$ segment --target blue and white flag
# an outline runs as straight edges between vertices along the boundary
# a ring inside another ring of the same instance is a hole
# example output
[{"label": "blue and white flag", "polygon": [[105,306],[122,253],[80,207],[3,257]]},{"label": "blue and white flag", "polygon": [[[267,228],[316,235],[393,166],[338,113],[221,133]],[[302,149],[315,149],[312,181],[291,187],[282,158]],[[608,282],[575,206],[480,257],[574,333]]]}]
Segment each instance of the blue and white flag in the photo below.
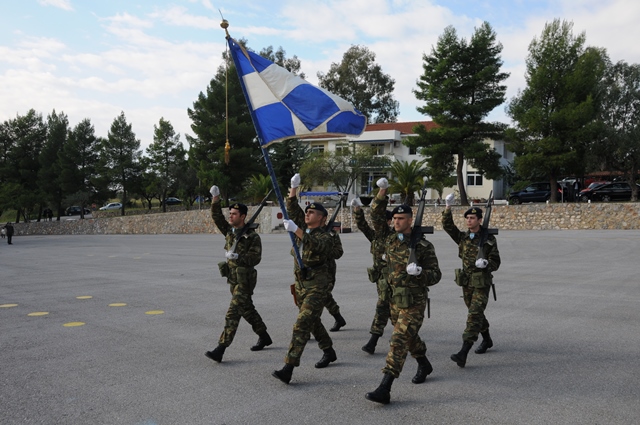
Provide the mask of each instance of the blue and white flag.
[{"label": "blue and white flag", "polygon": [[312,135],[333,134],[359,136],[366,128],[366,117],[345,100],[321,88],[315,86],[268,60],[243,48],[232,38],[228,36],[228,42],[262,148],[287,139]]}]

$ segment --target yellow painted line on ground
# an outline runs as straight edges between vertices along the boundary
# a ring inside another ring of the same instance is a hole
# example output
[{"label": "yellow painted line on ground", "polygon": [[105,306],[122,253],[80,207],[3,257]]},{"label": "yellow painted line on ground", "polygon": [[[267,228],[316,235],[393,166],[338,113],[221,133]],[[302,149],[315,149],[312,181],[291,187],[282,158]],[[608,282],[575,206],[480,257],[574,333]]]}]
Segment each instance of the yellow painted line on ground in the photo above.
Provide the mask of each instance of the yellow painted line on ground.
[{"label": "yellow painted line on ground", "polygon": [[49,314],[49,312],[34,312],[27,314],[27,316],[44,316]]},{"label": "yellow painted line on ground", "polygon": [[76,299],[81,299],[79,300],[86,299],[90,299],[94,297],[90,296],[77,296]]},{"label": "yellow painted line on ground", "polygon": [[76,327],[85,325],[85,323],[83,322],[69,322],[62,325],[65,327]]},{"label": "yellow painted line on ground", "polygon": [[0,308],[9,308],[18,306],[18,304],[2,304],[1,303]]},{"label": "yellow painted line on ground", "polygon": [[153,310],[145,312],[145,314],[150,315],[155,315],[164,314],[164,311],[162,310]]},{"label": "yellow painted line on ground", "polygon": [[120,307],[128,305],[125,303],[112,303],[107,306],[114,307]]}]

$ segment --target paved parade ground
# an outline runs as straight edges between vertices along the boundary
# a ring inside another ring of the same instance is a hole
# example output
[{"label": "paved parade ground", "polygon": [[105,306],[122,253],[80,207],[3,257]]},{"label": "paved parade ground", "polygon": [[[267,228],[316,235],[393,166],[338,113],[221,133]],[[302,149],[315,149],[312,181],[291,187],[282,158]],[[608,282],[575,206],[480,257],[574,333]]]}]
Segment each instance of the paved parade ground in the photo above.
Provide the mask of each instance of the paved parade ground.
[{"label": "paved parade ground", "polygon": [[[467,312],[454,279],[454,269],[460,266],[456,246],[442,230],[431,235],[443,274],[442,281],[431,289],[431,319],[426,319],[421,331],[434,371],[423,385],[410,383],[418,364],[410,357],[391,391],[391,404],[385,406],[365,400],[364,395],[378,386],[391,332],[389,324],[373,356],[360,350],[367,340],[376,300],[375,286],[366,278],[366,268],[372,264],[368,243],[361,233],[342,234],[345,256],[339,260],[335,296],[348,325],[332,335],[338,360],[325,369],[313,368],[323,354],[311,339],[289,386],[270,376],[272,371],[281,368],[297,312],[289,291],[293,273],[289,237],[285,234],[262,234],[263,250],[254,301],[275,343],[259,353],[248,350],[258,339],[245,321],[219,364],[203,356],[216,346],[230,298],[228,286],[219,275],[216,264],[224,259],[223,238],[219,235],[14,236],[13,246],[0,239],[0,424],[459,424],[637,424],[640,419],[640,278],[640,231],[501,231],[497,238],[503,266],[494,274],[498,298],[486,307],[495,346],[482,356],[470,352],[466,368],[460,368],[448,357],[459,350]],[[334,320],[326,311],[322,320],[329,329]]]}]

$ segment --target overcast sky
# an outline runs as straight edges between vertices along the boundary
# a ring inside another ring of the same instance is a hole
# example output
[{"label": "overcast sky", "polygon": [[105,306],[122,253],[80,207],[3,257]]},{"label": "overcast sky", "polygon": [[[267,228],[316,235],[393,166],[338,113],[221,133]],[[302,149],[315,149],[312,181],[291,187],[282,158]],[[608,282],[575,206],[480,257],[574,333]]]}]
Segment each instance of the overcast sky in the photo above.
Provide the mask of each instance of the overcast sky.
[{"label": "overcast sky", "polygon": [[[318,71],[327,72],[332,62],[340,62],[345,51],[352,45],[364,45],[376,54],[376,62],[396,81],[394,94],[400,105],[399,121],[429,120],[415,109],[421,105],[412,92],[422,71],[422,54],[429,53],[446,26],[453,25],[460,36],[468,39],[479,24],[486,20],[491,24],[503,46],[504,71],[509,73],[507,98],[511,99],[524,85],[524,64],[532,38],[540,36],[545,24],[557,18],[573,22],[575,34],[585,31],[587,45],[605,48],[612,60],[640,64],[640,3],[636,0],[499,0],[474,1],[470,0],[244,0],[15,0],[1,2],[0,11],[0,122],[23,115],[33,108],[45,118],[54,110],[66,113],[72,126],[89,117],[99,136],[106,136],[112,122],[123,110],[144,150],[153,140],[153,129],[161,117],[170,121],[186,146],[185,133],[191,134],[187,112],[201,91],[205,91],[220,64],[225,47],[224,31],[220,27],[220,12],[230,22],[229,32],[235,39],[246,38],[251,49],[258,51],[268,46],[282,47],[288,56],[297,55],[308,80],[316,85]],[[501,105],[490,116],[491,120],[509,122]]]}]

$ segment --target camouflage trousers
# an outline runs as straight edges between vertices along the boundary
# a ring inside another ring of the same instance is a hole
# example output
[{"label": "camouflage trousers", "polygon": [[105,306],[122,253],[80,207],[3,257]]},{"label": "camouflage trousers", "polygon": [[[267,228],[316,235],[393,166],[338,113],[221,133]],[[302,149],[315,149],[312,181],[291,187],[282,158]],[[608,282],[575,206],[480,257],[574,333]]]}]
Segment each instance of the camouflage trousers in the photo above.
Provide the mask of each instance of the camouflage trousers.
[{"label": "camouflage trousers", "polygon": [[329,290],[327,300],[325,306],[325,307],[329,313],[333,316],[334,316],[340,313],[340,309],[339,306],[335,300],[332,295],[332,291],[334,287],[335,283],[335,281],[329,285]]},{"label": "camouflage trousers", "polygon": [[490,285],[483,288],[476,288],[469,286],[463,286],[463,299],[468,309],[468,313],[466,327],[463,333],[463,342],[468,342],[475,343],[478,339],[478,335],[489,330],[489,323],[486,318],[484,313],[489,299]]},{"label": "camouflage trousers", "polygon": [[390,297],[390,291],[385,279],[381,279],[376,283],[378,295],[374,318],[370,330],[370,334],[382,336],[385,328],[390,318],[390,305],[389,301]]},{"label": "camouflage trousers", "polygon": [[321,316],[326,304],[329,292],[326,285],[311,286],[305,289],[297,281],[295,287],[296,292],[297,304],[299,311],[293,330],[292,337],[288,351],[285,357],[285,363],[296,366],[300,366],[300,359],[306,345],[312,333],[320,349],[324,350],[332,347],[332,341],[321,321]]},{"label": "camouflage trousers", "polygon": [[390,304],[391,321],[394,326],[390,344],[390,350],[387,355],[386,360],[386,364],[382,371],[398,378],[402,370],[408,353],[411,353],[412,357],[416,358],[424,356],[427,350],[426,345],[419,335],[419,331],[423,323],[426,304],[425,300],[418,302],[409,308],[400,309],[392,301]]},{"label": "camouflage trousers", "polygon": [[230,287],[232,298],[225,317],[225,324],[224,329],[219,339],[219,344],[227,347],[232,343],[238,327],[240,319],[243,318],[252,326],[253,331],[257,334],[261,334],[268,329],[256,309],[253,303],[252,298],[253,291],[250,284],[232,284]]}]

